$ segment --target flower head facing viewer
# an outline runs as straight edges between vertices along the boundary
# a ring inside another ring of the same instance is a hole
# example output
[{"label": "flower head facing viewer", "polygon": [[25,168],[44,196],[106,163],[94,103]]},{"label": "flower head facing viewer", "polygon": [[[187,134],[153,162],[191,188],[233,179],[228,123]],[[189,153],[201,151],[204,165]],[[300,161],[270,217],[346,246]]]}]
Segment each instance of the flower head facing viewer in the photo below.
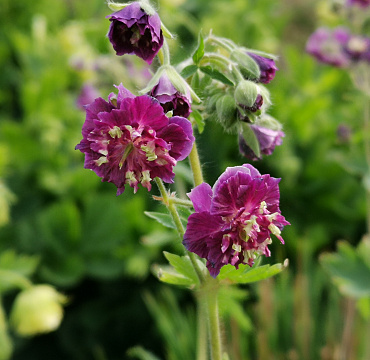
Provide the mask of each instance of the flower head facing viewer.
[{"label": "flower head facing viewer", "polygon": [[255,258],[259,255],[271,256],[268,246],[272,242],[271,234],[275,235],[283,244],[284,242],[280,234],[284,226],[289,224],[281,214],[279,207],[279,189],[278,184],[280,180],[266,175],[261,175],[252,165],[247,164],[229,168],[219,177],[213,188],[207,182],[197,186],[188,194],[193,203],[195,211],[189,218],[183,242],[184,246],[190,251],[207,260],[207,266],[212,277],[216,277],[223,265],[230,264],[237,268],[241,264],[253,265]]},{"label": "flower head facing viewer", "polygon": [[117,55],[134,54],[146,61],[150,65],[163,44],[163,36],[161,28],[161,22],[157,13],[149,15],[141,7],[140,2],[134,2],[119,11],[107,16],[111,22],[109,30],[107,35]]},{"label": "flower head facing viewer", "polygon": [[103,181],[112,182],[117,186],[117,195],[123,193],[126,183],[137,191],[139,183],[150,191],[152,178],[158,177],[168,183],[172,183],[174,177],[173,168],[177,162],[186,158],[190,153],[194,140],[191,123],[185,118],[176,116],[169,119],[156,99],[146,95],[136,97],[121,85],[119,85],[117,98],[112,92],[108,98],[108,102],[101,98],[96,99],[86,107],[86,119],[82,129],[83,138],[76,148],[85,154],[85,168],[93,170]]}]

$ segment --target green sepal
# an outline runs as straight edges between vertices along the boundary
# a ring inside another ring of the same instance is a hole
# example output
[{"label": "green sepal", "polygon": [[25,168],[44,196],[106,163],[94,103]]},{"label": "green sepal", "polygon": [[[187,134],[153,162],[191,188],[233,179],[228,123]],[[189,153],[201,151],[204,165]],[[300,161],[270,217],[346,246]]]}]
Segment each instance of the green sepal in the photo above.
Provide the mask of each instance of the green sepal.
[{"label": "green sepal", "polygon": [[256,61],[246,53],[243,51],[239,49],[233,51],[231,55],[231,59],[235,61],[238,65],[240,71],[245,78],[250,79],[259,79],[261,74],[260,69]]},{"label": "green sepal", "polygon": [[240,133],[246,143],[252,150],[258,159],[259,158],[261,157],[260,147],[259,142],[254,132],[247,123],[241,122],[240,125],[240,129],[241,129]]},{"label": "green sepal", "polygon": [[108,0],[107,3],[107,5],[111,10],[116,12],[121,10],[131,4],[129,3],[117,3]]},{"label": "green sepal", "polygon": [[162,22],[161,24],[161,29],[164,37],[168,38],[169,39],[174,39],[174,37],[170,31],[168,29]]},{"label": "green sepal", "polygon": [[[166,265],[155,265],[153,269],[156,275],[160,281],[171,284],[176,285],[190,287],[194,287],[199,285],[199,280],[197,275],[188,256],[180,256],[166,252],[163,253],[170,264],[170,266]],[[198,263],[204,267],[203,263],[199,262]]]},{"label": "green sepal", "polygon": [[224,128],[226,130],[231,132],[235,130],[235,126],[238,121],[237,116],[236,108],[237,110],[235,98],[229,94],[226,94],[220,98],[216,103],[216,111],[218,120]]},{"label": "green sepal", "polygon": [[181,71],[180,75],[184,78],[186,79],[193,75],[198,70],[198,66],[196,65],[188,65]]},{"label": "green sepal", "polygon": [[329,274],[333,281],[338,287],[340,292],[345,295],[356,298],[370,297],[370,251],[369,238],[364,237],[356,249],[345,241],[338,242],[336,253],[324,254],[320,255],[320,263]]},{"label": "green sepal", "polygon": [[201,32],[200,31],[198,38],[198,46],[193,55],[192,58],[195,64],[199,64],[200,60],[203,58],[204,54],[204,40]]},{"label": "green sepal", "polygon": [[193,109],[191,114],[190,115],[191,118],[194,119],[195,122],[197,126],[198,130],[198,131],[200,134],[204,131],[205,123],[204,119],[199,111],[195,109]]},{"label": "green sepal", "polygon": [[256,263],[252,268],[248,265],[241,264],[238,269],[231,265],[230,264],[222,267],[220,273],[218,276],[218,280],[227,280],[232,283],[245,284],[260,281],[266,279],[275,275],[279,273],[286,268],[288,264],[287,259],[283,264],[279,263],[272,265],[265,265],[259,266]]},{"label": "green sepal", "polygon": [[208,75],[213,79],[219,81],[224,84],[231,86],[232,86],[236,85],[227,77],[219,71],[215,69],[210,66],[201,66],[199,69],[204,73]]}]

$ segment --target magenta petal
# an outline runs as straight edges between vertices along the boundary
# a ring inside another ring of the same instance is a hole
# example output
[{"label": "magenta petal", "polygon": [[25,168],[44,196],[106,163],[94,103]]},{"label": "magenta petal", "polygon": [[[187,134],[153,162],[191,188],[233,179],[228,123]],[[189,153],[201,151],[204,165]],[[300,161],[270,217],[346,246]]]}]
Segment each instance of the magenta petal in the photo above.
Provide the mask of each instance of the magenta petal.
[{"label": "magenta petal", "polygon": [[210,185],[206,183],[203,183],[192,189],[190,193],[187,194],[193,203],[195,212],[199,212],[206,211],[210,211],[211,203],[213,195],[212,189]]},{"label": "magenta petal", "polygon": [[188,223],[186,231],[184,235],[183,244],[187,250],[195,253],[202,258],[206,258],[208,253],[206,239],[214,233],[220,232],[224,223],[221,217],[212,215],[208,212],[202,212],[200,213],[195,213],[189,216]]}]

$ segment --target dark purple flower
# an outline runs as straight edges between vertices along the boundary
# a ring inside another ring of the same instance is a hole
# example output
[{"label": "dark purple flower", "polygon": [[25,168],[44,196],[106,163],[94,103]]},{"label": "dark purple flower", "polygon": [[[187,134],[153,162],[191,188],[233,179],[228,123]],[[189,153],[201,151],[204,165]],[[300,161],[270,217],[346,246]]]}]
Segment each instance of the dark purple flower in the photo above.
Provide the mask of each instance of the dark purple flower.
[{"label": "dark purple flower", "polygon": [[[285,135],[283,131],[279,130],[275,130],[260,126],[256,125],[249,125],[253,131],[257,138],[259,145],[261,154],[267,155],[271,155],[274,151],[275,147],[282,144],[282,139]],[[262,157],[257,157],[255,153],[245,141],[242,135],[239,135],[239,149],[242,155],[252,160],[260,160]]]},{"label": "dark purple flower", "polygon": [[112,182],[117,186],[117,196],[123,192],[126,184],[131,185],[136,193],[139,182],[150,191],[151,188],[151,180],[157,176],[167,183],[172,183],[174,177],[173,168],[179,160],[185,159],[190,152],[194,141],[191,123],[185,118],[176,116],[171,118],[166,117],[163,110],[158,101],[147,95],[136,97],[120,84],[118,88],[118,95],[111,93],[108,98],[108,102],[101,98],[95,99],[86,109],[86,119],[82,129],[83,140],[75,147],[85,154],[85,168],[93,170],[103,181]]},{"label": "dark purple flower", "polygon": [[350,6],[355,5],[357,5],[364,8],[369,6],[370,4],[370,0],[348,0],[347,4]]},{"label": "dark purple flower", "polygon": [[268,58],[249,52],[246,53],[255,60],[259,67],[261,72],[260,77],[258,81],[265,84],[269,83],[274,79],[277,68],[273,59]]},{"label": "dark purple flower", "polygon": [[90,84],[85,84],[82,88],[80,94],[77,99],[76,104],[80,109],[85,109],[85,106],[89,104],[95,100],[100,95],[98,91],[95,87]]},{"label": "dark purple flower", "polygon": [[108,34],[108,37],[117,55],[131,54],[135,54],[150,64],[163,44],[163,36],[161,28],[161,22],[157,13],[149,15],[143,10],[138,2],[134,2],[120,10],[106,17],[110,18],[111,23]]},{"label": "dark purple flower", "polygon": [[227,168],[212,188],[208,183],[203,183],[192,190],[188,195],[194,205],[195,213],[190,215],[183,241],[184,246],[190,251],[207,260],[207,266],[212,277],[216,277],[219,273],[222,266],[230,264],[237,268],[241,264],[252,266],[256,257],[260,255],[270,256],[268,245],[272,243],[271,234],[273,234],[283,243],[283,239],[280,234],[284,226],[289,224],[281,214],[279,207],[279,189],[278,184],[280,180],[266,175],[262,175],[250,164]]},{"label": "dark purple flower", "polygon": [[326,28],[319,28],[311,35],[307,42],[306,47],[306,51],[320,61],[324,63],[330,64],[339,67],[345,67],[349,65],[351,59],[349,55],[345,50],[345,48],[351,36],[346,29],[341,28],[337,28],[332,31]]},{"label": "dark purple flower", "polygon": [[158,83],[152,90],[150,93],[150,95],[157,99],[163,108],[165,112],[173,110],[173,115],[178,116],[188,117],[191,112],[191,99],[190,94],[186,95],[180,93],[173,85],[167,75],[163,74]]}]

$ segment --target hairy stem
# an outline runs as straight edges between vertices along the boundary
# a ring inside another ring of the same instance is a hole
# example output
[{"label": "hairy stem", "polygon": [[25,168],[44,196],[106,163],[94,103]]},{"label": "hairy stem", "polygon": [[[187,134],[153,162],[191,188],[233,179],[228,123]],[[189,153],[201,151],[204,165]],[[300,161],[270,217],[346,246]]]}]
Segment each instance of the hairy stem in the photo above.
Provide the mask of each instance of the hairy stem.
[{"label": "hairy stem", "polygon": [[[157,177],[155,180],[161,194],[163,201],[167,208],[173,220],[179,235],[182,240],[185,230],[183,226],[175,204],[171,200],[169,195],[161,179]],[[200,282],[203,283],[204,276],[198,264],[194,253],[187,252],[187,256],[188,255],[196,272]]]},{"label": "hairy stem", "polygon": [[203,177],[199,156],[197,148],[196,143],[194,142],[192,150],[189,156],[189,159],[192,172],[194,181],[194,185],[197,186],[204,182]]}]

